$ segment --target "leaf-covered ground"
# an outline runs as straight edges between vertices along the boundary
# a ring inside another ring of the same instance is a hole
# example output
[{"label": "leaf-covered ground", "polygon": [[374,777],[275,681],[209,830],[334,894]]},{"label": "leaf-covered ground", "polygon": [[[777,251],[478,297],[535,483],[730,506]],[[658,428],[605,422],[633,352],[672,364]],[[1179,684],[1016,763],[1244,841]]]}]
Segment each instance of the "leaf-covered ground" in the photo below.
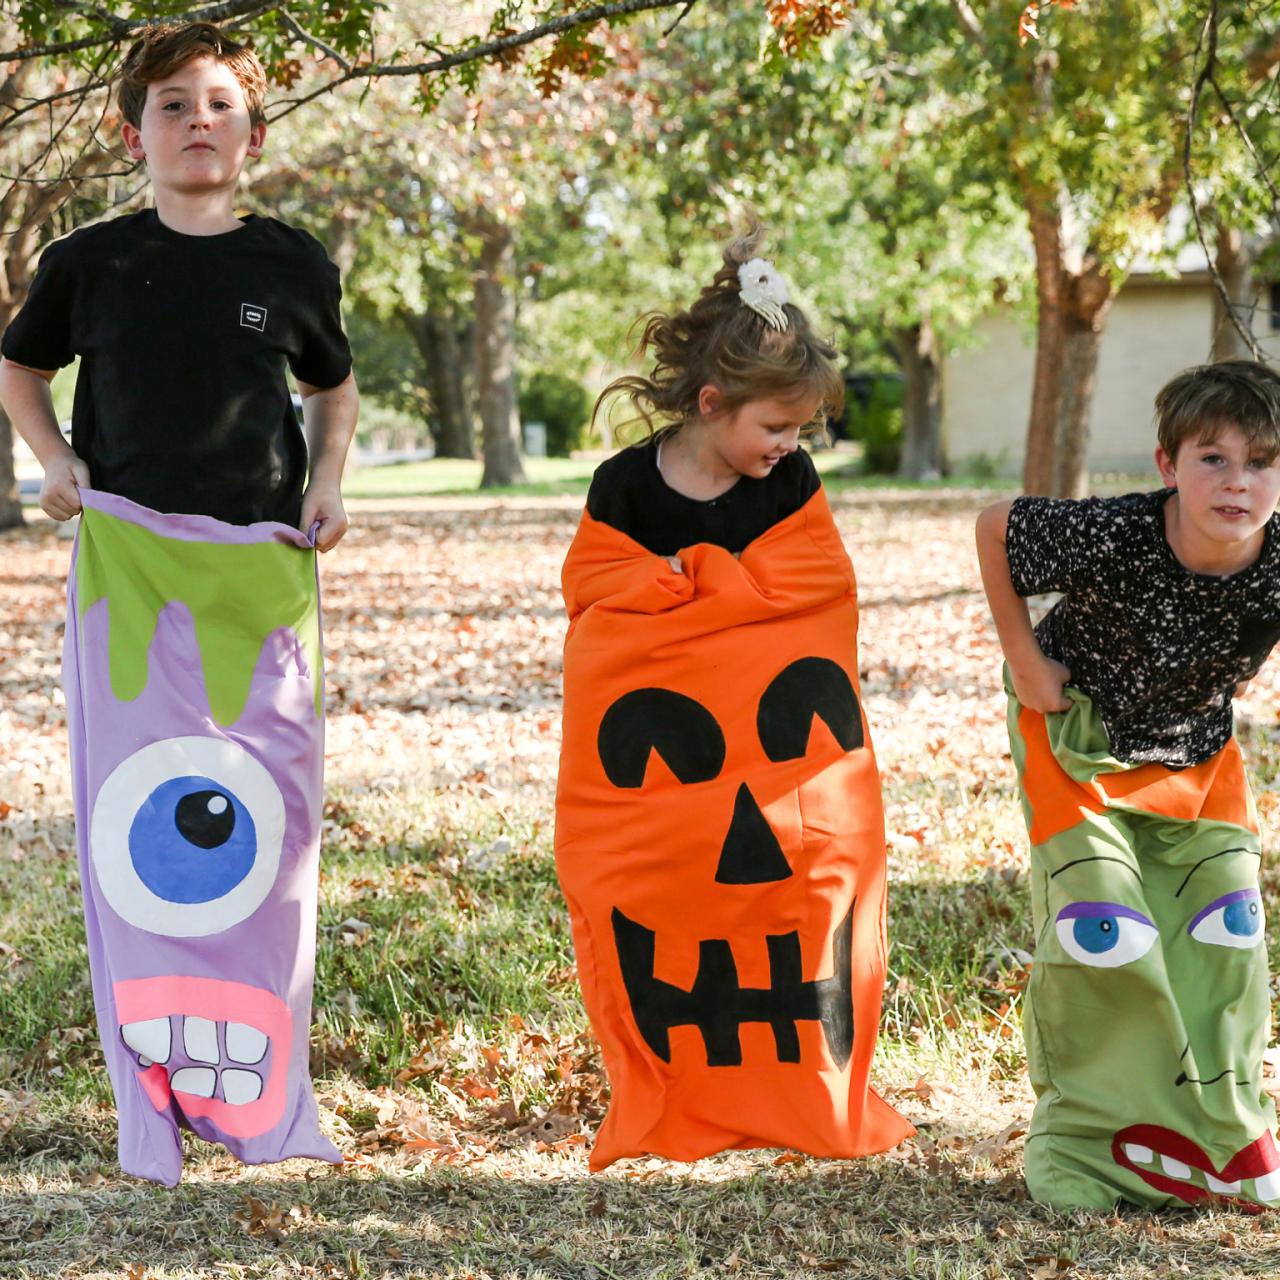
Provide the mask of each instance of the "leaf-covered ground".
[{"label": "leaf-covered ground", "polygon": [[[351,535],[323,564],[329,682],[328,791],[313,1065],[325,1124],[349,1157],[343,1170],[295,1162],[249,1170],[191,1139],[184,1184],[171,1192],[121,1177],[114,1164],[114,1116],[96,1042],[80,921],[58,673],[63,582],[70,546],[44,521],[0,541],[0,1277],[393,1276],[557,1277],[726,1276],[1113,1277],[1273,1275],[1280,1271],[1280,1218],[1227,1213],[1061,1217],[1027,1202],[1020,1183],[1021,1134],[1030,1111],[1017,1018],[1031,940],[1021,829],[1004,735],[998,654],[977,582],[971,535],[978,494],[886,491],[836,493],[836,513],[860,574],[864,692],[884,775],[891,857],[891,960],[876,1081],[919,1126],[922,1136],[883,1158],[842,1165],[767,1151],[726,1155],[691,1167],[644,1159],[589,1178],[584,1155],[606,1088],[581,1014],[550,848],[559,713],[560,563],[578,515],[577,499],[391,499],[358,503]],[[1275,808],[1277,682],[1264,672],[1239,710],[1264,813]]]}]

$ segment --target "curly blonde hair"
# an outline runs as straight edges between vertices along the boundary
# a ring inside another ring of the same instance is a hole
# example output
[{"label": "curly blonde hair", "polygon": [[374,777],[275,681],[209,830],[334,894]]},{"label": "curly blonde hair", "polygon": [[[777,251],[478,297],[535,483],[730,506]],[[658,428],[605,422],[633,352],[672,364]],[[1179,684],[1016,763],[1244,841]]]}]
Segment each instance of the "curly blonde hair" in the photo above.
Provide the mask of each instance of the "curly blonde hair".
[{"label": "curly blonde hair", "polygon": [[647,313],[636,324],[644,324],[636,355],[653,354],[654,362],[649,376],[629,375],[613,380],[599,395],[593,413],[593,422],[605,403],[618,395],[628,398],[636,413],[621,426],[645,425],[648,436],[668,433],[699,417],[699,392],[708,383],[719,389],[723,411],[733,412],[755,399],[793,399],[816,395],[821,403],[806,431],[820,430],[827,416],[838,416],[843,407],[844,385],[834,346],[815,335],[805,314],[791,302],[784,305],[789,327],[777,331],[740,299],[739,267],[758,256],[767,229],[753,222],[745,233],[726,246],[721,267],[688,310]]}]

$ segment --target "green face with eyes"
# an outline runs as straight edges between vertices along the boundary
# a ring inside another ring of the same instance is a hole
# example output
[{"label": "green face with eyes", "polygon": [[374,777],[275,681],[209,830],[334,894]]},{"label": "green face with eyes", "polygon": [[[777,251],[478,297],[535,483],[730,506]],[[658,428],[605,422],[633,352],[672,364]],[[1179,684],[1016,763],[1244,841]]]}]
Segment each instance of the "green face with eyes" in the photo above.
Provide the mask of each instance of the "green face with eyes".
[{"label": "green face with eyes", "polygon": [[1261,1086],[1262,1059],[1268,1036],[1269,991],[1259,879],[1259,841],[1252,832],[1226,822],[1180,821],[1129,810],[1090,813],[1032,849],[1033,907],[1038,944],[1024,1014],[1029,1067],[1039,1097],[1026,1148],[1027,1182],[1034,1198],[1062,1207],[1111,1207],[1119,1198],[1146,1205],[1193,1203],[1215,1195],[1280,1204],[1280,1158],[1273,1142],[1274,1108]]}]

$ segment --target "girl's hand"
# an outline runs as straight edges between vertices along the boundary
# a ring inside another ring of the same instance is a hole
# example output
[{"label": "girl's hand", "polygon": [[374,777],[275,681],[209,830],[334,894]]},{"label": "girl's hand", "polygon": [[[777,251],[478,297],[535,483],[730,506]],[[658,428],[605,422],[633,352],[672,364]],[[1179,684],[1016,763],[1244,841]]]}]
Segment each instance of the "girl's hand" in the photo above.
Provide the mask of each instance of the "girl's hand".
[{"label": "girl's hand", "polygon": [[1063,686],[1071,679],[1071,673],[1066,666],[1042,654],[1026,665],[1015,669],[1011,666],[1010,670],[1015,693],[1024,707],[1043,713],[1068,711],[1072,704],[1063,691]]}]

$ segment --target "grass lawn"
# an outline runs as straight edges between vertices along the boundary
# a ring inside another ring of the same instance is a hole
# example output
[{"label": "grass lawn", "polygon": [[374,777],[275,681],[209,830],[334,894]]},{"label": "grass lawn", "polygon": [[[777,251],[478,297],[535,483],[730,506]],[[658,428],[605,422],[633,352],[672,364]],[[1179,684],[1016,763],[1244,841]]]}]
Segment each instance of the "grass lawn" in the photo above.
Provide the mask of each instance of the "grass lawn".
[{"label": "grass lawn", "polygon": [[[1280,1273],[1280,1215],[1232,1212],[1059,1215],[1025,1200],[1020,1138],[1031,1109],[1017,1019],[1027,972],[1013,952],[1031,949],[1024,841],[1004,735],[997,652],[972,560],[977,494],[835,491],[833,505],[860,574],[863,691],[884,778],[890,852],[890,968],[875,1083],[919,1127],[919,1137],[882,1157],[844,1164],[761,1151],[727,1153],[691,1167],[649,1158],[590,1177],[584,1155],[608,1088],[583,1019],[551,853],[563,624],[557,573],[578,514],[569,504],[358,504],[349,539],[323,562],[329,680],[328,777],[312,1060],[323,1123],[348,1157],[341,1170],[299,1161],[246,1169],[206,1143],[189,1138],[184,1183],[171,1191],[121,1177],[115,1162],[115,1116],[93,1025],[72,833],[57,659],[68,545],[43,521],[0,541],[0,1277],[141,1280],[278,1277],[619,1278],[844,1276],[995,1280],[1274,1276]],[[1264,814],[1280,808],[1280,681],[1265,671],[1241,705],[1241,736]],[[1278,880],[1266,871],[1263,891],[1274,910]]]},{"label": "grass lawn", "polygon": [[[477,495],[482,469],[481,462],[455,459],[434,459],[423,462],[395,464],[352,471],[343,487],[350,498],[378,498]],[[528,484],[483,491],[486,496],[585,496],[599,459],[525,458],[524,463]],[[828,488],[837,491],[868,488],[921,489],[918,483],[899,482],[896,478],[861,475],[857,454],[845,449],[816,451],[812,457]],[[963,488],[1008,487],[1008,482],[981,480],[960,475],[930,483],[923,488]]]}]

